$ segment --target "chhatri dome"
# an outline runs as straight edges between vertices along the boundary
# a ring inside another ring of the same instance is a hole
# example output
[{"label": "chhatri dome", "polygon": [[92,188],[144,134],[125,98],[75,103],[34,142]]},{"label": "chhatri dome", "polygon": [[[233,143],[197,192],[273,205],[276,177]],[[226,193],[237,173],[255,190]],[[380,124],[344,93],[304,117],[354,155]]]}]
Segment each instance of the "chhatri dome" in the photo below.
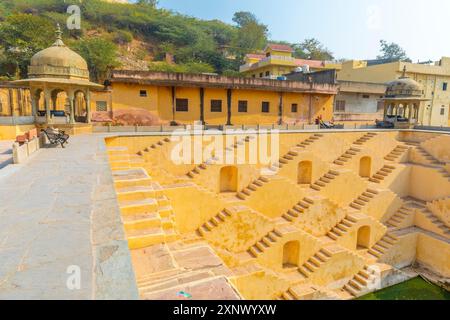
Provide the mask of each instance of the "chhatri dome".
[{"label": "chhatri dome", "polygon": [[422,97],[422,88],[420,84],[414,80],[406,76],[406,66],[405,66],[402,77],[396,80],[392,81],[387,84],[387,88],[385,98],[401,97]]},{"label": "chhatri dome", "polygon": [[[65,123],[68,115],[69,117],[69,124],[74,124],[78,122],[90,123],[90,90],[103,89],[103,86],[89,81],[89,75],[88,66],[85,60],[78,54],[65,45],[62,39],[62,32],[58,24],[56,34],[56,40],[53,45],[37,53],[32,57],[28,71],[28,78],[14,81],[14,83],[28,86],[30,89],[33,114],[37,120],[46,123]],[[58,95],[64,91],[68,100],[64,110],[57,110],[57,103]],[[57,111],[64,116],[57,116]],[[44,106],[44,110],[39,109]]]},{"label": "chhatri dome", "polygon": [[28,71],[29,78],[55,78],[78,79],[89,80],[89,75],[88,66],[85,60],[78,54],[65,45],[61,38],[62,33],[58,24],[56,35],[57,33],[57,38],[53,45],[37,53],[31,58],[31,62]]}]

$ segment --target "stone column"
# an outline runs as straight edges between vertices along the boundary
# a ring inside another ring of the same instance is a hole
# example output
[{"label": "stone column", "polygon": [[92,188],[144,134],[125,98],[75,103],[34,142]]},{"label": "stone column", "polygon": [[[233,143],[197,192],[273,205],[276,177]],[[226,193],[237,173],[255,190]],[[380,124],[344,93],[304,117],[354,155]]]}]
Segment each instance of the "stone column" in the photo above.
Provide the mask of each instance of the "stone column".
[{"label": "stone column", "polygon": [[44,102],[46,114],[46,122],[49,123],[50,123],[51,117],[50,108],[51,98],[51,94],[49,90],[48,89],[44,89]]},{"label": "stone column", "polygon": [[204,111],[204,88],[200,88],[200,121],[203,126],[205,124]]},{"label": "stone column", "polygon": [[282,125],[283,121],[283,94],[281,91],[279,94],[279,110],[278,114],[279,118],[278,124],[281,125]]},{"label": "stone column", "polygon": [[70,108],[70,118],[69,123],[71,124],[75,124],[75,99],[73,90],[71,90],[67,92],[68,100],[69,98]]},{"label": "stone column", "polygon": [[85,97],[86,107],[86,114],[87,112],[86,121],[87,123],[91,123],[91,113],[90,96],[90,91],[91,90],[87,89]]},{"label": "stone column", "polygon": [[38,100],[37,102],[35,94],[31,94],[30,97],[31,101],[32,113],[31,115],[34,117],[38,116],[37,115],[37,106]]},{"label": "stone column", "polygon": [[227,92],[227,121],[226,125],[232,125],[231,119],[232,113],[231,114],[232,100],[232,89],[228,89]]}]

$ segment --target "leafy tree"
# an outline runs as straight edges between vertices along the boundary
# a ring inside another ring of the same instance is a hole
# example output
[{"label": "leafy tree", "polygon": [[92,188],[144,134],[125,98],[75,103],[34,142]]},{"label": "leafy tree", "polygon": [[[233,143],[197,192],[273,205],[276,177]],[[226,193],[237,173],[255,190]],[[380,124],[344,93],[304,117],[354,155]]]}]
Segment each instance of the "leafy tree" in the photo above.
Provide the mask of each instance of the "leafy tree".
[{"label": "leafy tree", "polygon": [[157,0],[139,0],[135,2],[140,5],[147,5],[153,8],[155,8],[157,5],[159,1]]},{"label": "leafy tree", "polygon": [[332,52],[321,44],[317,39],[311,38],[309,39],[305,39],[302,43],[294,45],[294,56],[298,58],[306,59],[311,60],[333,60],[334,58]]},{"label": "leafy tree", "polygon": [[109,71],[115,67],[119,66],[119,63],[117,59],[117,48],[114,43],[105,39],[99,37],[84,39],[75,42],[74,49],[87,61],[90,71],[91,78],[95,81],[102,82],[106,78]]},{"label": "leafy tree", "polygon": [[21,77],[26,77],[27,73],[27,67],[32,56],[39,51],[51,45],[55,38],[55,26],[48,20],[44,18],[27,14],[15,14],[7,17],[5,21],[0,24],[0,44],[4,49],[4,54],[10,63],[14,65],[16,69],[15,73],[19,73]]},{"label": "leafy tree", "polygon": [[232,20],[237,24],[238,28],[237,33],[233,42],[233,46],[238,56],[242,57],[245,54],[249,52],[262,49],[267,43],[268,29],[266,25],[260,23],[255,16],[255,15],[249,12],[236,12]]},{"label": "leafy tree", "polygon": [[391,42],[393,43],[388,43],[388,42],[384,40],[380,40],[381,53],[382,54],[377,56],[377,59],[395,60],[402,61],[411,61],[408,57],[404,49],[402,49],[398,44]]},{"label": "leafy tree", "polygon": [[235,13],[232,20],[234,22],[241,28],[250,23],[258,23],[258,21],[256,17],[253,13],[242,11]]}]

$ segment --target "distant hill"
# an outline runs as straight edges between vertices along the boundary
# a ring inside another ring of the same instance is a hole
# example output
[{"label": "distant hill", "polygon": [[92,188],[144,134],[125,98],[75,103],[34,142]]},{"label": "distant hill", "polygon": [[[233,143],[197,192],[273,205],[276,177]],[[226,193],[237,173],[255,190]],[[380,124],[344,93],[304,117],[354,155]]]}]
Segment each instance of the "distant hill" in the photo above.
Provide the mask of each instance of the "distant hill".
[{"label": "distant hill", "polygon": [[[96,38],[100,38],[115,45],[118,63],[114,67],[148,70],[149,68],[161,71],[212,72],[231,74],[236,74],[245,54],[263,47],[267,40],[267,28],[255,20],[245,25],[232,25],[216,20],[207,21],[179,14],[168,10],[156,8],[150,4],[136,4],[118,0],[83,0],[78,4],[81,9],[81,30],[68,30],[64,28],[64,41],[71,47],[76,47],[79,41]],[[43,20],[50,30],[59,22],[63,28],[69,15],[67,11],[68,4],[60,0],[0,0],[0,32],[17,32],[6,26],[14,21],[13,17],[19,14],[26,14],[25,18],[35,17]],[[11,60],[11,50],[15,47],[0,37],[0,50]],[[24,41],[40,43],[25,31],[15,36]],[[47,45],[51,44],[53,38],[40,39]],[[39,50],[39,46],[33,45],[30,50]],[[251,32],[242,28],[253,28]],[[45,30],[39,34],[48,34]],[[0,72],[5,73],[0,66]]]}]

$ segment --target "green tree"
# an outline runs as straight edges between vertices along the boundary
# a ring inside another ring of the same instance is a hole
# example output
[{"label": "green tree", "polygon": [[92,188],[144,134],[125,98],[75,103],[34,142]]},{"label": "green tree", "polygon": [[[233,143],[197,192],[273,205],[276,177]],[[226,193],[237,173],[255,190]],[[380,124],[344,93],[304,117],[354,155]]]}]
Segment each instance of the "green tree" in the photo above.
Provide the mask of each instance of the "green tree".
[{"label": "green tree", "polygon": [[404,49],[402,49],[398,44],[391,42],[393,43],[388,43],[388,42],[384,40],[380,40],[380,47],[381,55],[377,55],[377,59],[395,60],[404,61],[411,61],[408,57]]},{"label": "green tree", "polygon": [[87,61],[89,68],[91,77],[94,81],[101,82],[106,78],[109,71],[114,68],[120,65],[117,59],[117,48],[115,44],[105,39],[99,37],[84,39],[75,42],[74,49],[76,51]]},{"label": "green tree", "polygon": [[334,60],[333,53],[322,44],[316,39],[311,38],[309,39],[305,39],[302,43],[293,45],[294,49],[294,56],[298,58],[306,59],[311,60]]},{"label": "green tree", "polygon": [[268,30],[267,26],[259,22],[257,18],[253,14],[249,12],[236,12],[232,20],[237,24],[238,29],[233,45],[237,54],[242,57],[245,54],[252,51],[261,49],[265,46],[267,42]]},{"label": "green tree", "polygon": [[47,19],[41,17],[28,14],[15,14],[7,17],[0,25],[0,44],[4,49],[4,54],[10,64],[15,65],[16,72],[22,77],[26,77],[27,73],[27,68],[33,55],[39,51],[51,45],[55,38],[55,26]]}]

